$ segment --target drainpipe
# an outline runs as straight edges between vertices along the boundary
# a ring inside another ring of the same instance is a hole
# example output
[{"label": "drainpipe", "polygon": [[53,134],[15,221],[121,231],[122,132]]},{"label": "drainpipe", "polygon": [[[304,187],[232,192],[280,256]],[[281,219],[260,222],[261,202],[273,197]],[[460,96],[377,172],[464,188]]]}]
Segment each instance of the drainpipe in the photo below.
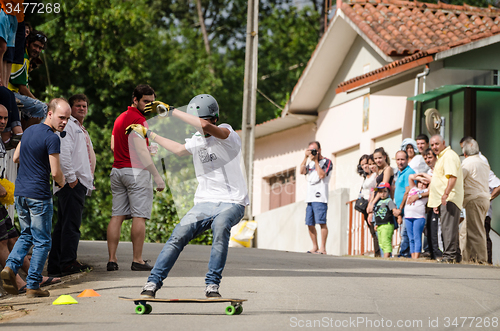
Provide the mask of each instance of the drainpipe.
[{"label": "drainpipe", "polygon": [[[429,74],[430,70],[428,65],[427,64],[423,72],[416,75],[415,81],[414,96],[416,96],[420,93],[418,93],[419,89],[419,79],[423,77],[423,92],[421,93],[425,93],[426,87],[426,76]],[[415,134],[416,122],[417,102],[418,101],[414,101],[413,109],[412,126],[412,137],[414,140],[416,136]]]}]

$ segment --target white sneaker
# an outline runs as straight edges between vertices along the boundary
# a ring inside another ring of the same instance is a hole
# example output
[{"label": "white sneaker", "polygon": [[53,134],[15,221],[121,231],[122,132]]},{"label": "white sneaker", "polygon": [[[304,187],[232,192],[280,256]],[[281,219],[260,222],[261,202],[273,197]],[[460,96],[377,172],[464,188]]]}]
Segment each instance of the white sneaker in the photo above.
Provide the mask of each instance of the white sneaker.
[{"label": "white sneaker", "polygon": [[155,298],[156,291],[158,290],[158,289],[155,283],[151,282],[147,282],[143,288],[142,292],[141,292],[140,296],[146,298]]},{"label": "white sneaker", "polygon": [[206,297],[209,298],[214,298],[221,297],[220,293],[219,292],[219,285],[215,284],[209,284],[206,286],[205,293]]}]

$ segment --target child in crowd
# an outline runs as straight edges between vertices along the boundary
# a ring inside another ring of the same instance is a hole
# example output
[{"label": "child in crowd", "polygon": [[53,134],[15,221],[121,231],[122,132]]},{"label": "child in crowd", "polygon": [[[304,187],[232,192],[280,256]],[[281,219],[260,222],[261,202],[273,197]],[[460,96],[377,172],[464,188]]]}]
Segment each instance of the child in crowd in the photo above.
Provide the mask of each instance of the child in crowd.
[{"label": "child in crowd", "polygon": [[381,182],[377,187],[380,199],[376,203],[374,208],[375,224],[375,229],[378,233],[378,238],[380,247],[383,251],[386,258],[391,257],[392,249],[392,238],[394,230],[394,213],[398,210],[397,207],[389,195],[390,184]]},{"label": "child in crowd", "polygon": [[419,258],[422,246],[422,235],[426,220],[426,209],[428,192],[427,185],[420,181],[415,182],[417,174],[413,174],[409,176],[409,191],[407,201],[404,208],[405,222],[410,243],[410,252],[413,259],[417,259]]}]

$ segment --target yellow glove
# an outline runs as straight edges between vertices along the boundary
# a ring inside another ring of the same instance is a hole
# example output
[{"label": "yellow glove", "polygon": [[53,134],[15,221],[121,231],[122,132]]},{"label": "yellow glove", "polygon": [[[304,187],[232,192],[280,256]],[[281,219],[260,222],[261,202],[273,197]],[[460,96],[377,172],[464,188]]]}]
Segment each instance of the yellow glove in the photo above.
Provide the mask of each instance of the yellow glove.
[{"label": "yellow glove", "polygon": [[160,101],[155,101],[146,105],[144,109],[144,113],[153,112],[155,112],[163,116],[171,116],[172,111],[174,108]]},{"label": "yellow glove", "polygon": [[125,132],[127,135],[134,131],[140,135],[141,137],[145,138],[147,137],[153,140],[158,135],[144,127],[143,125],[139,124],[132,124],[127,127]]}]

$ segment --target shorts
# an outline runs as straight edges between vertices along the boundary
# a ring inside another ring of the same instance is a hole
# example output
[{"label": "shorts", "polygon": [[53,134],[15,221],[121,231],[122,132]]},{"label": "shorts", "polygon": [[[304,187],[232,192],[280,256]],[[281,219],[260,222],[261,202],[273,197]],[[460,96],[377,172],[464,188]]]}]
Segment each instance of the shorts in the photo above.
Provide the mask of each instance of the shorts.
[{"label": "shorts", "polygon": [[153,187],[150,173],[146,170],[133,168],[113,168],[110,175],[111,190],[113,195],[112,204],[112,216],[121,216],[125,215],[127,219],[133,217],[138,217],[150,219],[152,210],[153,194]]},{"label": "shorts", "polygon": [[309,202],[308,204],[307,202],[306,215],[306,220],[305,222],[307,226],[313,226],[317,224],[326,224],[327,212],[328,207],[327,203],[315,202]]},{"label": "shorts", "polygon": [[6,209],[3,205],[0,205],[0,241],[6,240],[11,238],[15,238],[19,237],[19,233],[13,224],[11,219]]},{"label": "shorts", "polygon": [[378,239],[380,248],[382,249],[384,253],[391,253],[392,251],[392,238],[394,231],[394,226],[391,222],[386,224],[382,224],[377,226]]},{"label": "shorts", "polygon": [[[0,38],[4,40],[7,43],[7,47],[15,47],[15,39],[17,28],[17,18],[12,15],[8,15],[0,8]],[[4,56],[4,61],[7,61]]]},{"label": "shorts", "polygon": [[24,62],[25,45],[26,41],[25,36],[25,22],[20,22],[17,26],[17,30],[15,38],[15,47],[8,47],[8,48],[3,58],[7,57],[7,63],[23,64]]}]

